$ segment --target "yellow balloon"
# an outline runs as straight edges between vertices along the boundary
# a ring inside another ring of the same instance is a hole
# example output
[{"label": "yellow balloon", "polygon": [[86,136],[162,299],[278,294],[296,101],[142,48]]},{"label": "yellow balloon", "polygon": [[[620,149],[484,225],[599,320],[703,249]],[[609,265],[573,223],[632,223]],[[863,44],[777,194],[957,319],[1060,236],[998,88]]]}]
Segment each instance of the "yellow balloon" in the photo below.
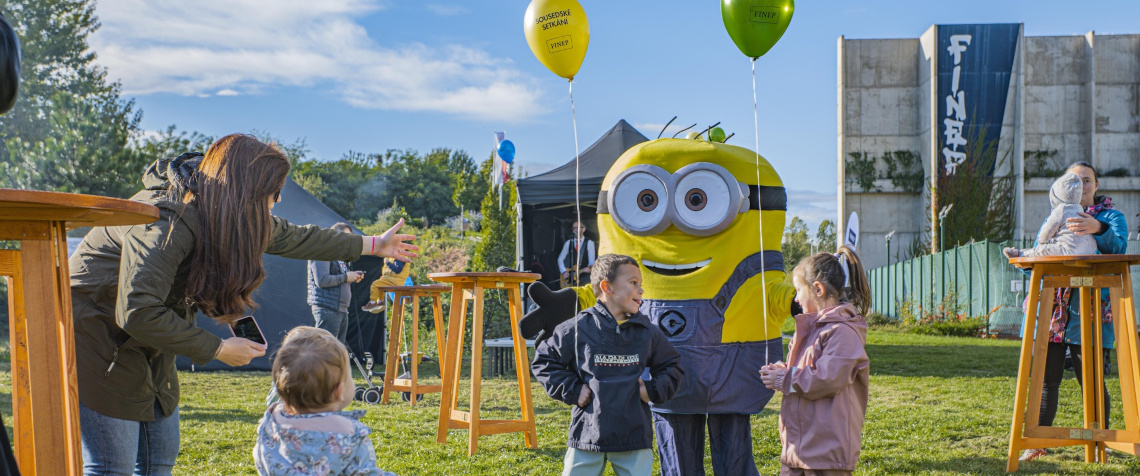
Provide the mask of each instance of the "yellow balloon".
[{"label": "yellow balloon", "polygon": [[533,0],[528,6],[524,15],[524,31],[527,42],[535,56],[550,70],[559,76],[572,80],[577,73],[585,56],[589,41],[589,24],[583,9],[577,0]]}]

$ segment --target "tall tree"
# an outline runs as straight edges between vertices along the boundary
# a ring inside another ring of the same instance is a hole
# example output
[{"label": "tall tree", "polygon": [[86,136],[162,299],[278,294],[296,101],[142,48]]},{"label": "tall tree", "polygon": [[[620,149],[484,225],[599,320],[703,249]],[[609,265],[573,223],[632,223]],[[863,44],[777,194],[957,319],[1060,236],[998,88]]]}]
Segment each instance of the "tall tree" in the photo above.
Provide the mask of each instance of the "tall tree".
[{"label": "tall tree", "polygon": [[99,27],[92,0],[8,0],[0,3],[0,8],[13,25],[22,45],[21,89],[20,96],[11,112],[0,118],[0,186],[55,190],[125,197],[138,190],[142,169],[150,158],[130,148],[130,141],[137,132],[141,113],[134,111],[134,101],[120,99],[120,83],[107,81],[105,69],[95,64],[95,53],[90,50],[87,39]]},{"label": "tall tree", "polygon": [[781,245],[781,249],[784,259],[785,269],[790,270],[794,268],[799,261],[811,253],[811,244],[809,240],[808,229],[806,223],[798,217],[793,217],[786,229],[784,235]]},{"label": "tall tree", "polygon": [[818,251],[825,251],[833,254],[837,248],[837,232],[835,222],[828,220],[823,220],[818,227],[816,235],[816,246]]},{"label": "tall tree", "polygon": [[[390,200],[385,201],[380,198],[383,182],[377,173],[381,156],[374,154],[368,155],[350,151],[341,160],[333,161],[303,160],[294,164],[291,173],[305,189],[316,195],[320,195],[322,202],[347,219],[359,223],[374,221],[379,210],[393,205]],[[320,183],[324,187],[316,187]]]},{"label": "tall tree", "polygon": [[382,154],[366,154],[351,152],[339,161],[302,160],[294,166],[293,177],[314,195],[320,195],[323,202],[346,218],[359,222],[375,220],[379,210],[398,203],[416,223],[432,225],[444,223],[446,219],[458,215],[461,206],[468,210],[478,208],[489,181],[466,152],[437,147],[423,156],[413,150],[389,150]]},{"label": "tall tree", "polygon": [[[501,202],[499,191],[487,185],[480,209],[483,216],[481,227],[481,239],[476,246],[472,258],[471,265],[472,271],[494,271],[500,266],[515,267],[516,235],[516,211],[517,191],[513,181],[503,185]],[[487,322],[484,335],[494,337],[510,336],[507,305],[501,291],[486,291],[484,300]],[[490,159],[481,166],[481,175],[489,178],[492,171]]]},{"label": "tall tree", "polygon": [[[516,224],[517,216],[515,205],[517,198],[517,191],[513,181],[503,185],[502,200],[496,188],[488,186],[481,205],[482,220],[481,229],[482,240],[476,247],[472,263],[473,271],[494,271],[498,266],[514,267],[516,263],[515,255],[516,247]],[[488,165],[484,173],[489,176],[491,171]]]}]

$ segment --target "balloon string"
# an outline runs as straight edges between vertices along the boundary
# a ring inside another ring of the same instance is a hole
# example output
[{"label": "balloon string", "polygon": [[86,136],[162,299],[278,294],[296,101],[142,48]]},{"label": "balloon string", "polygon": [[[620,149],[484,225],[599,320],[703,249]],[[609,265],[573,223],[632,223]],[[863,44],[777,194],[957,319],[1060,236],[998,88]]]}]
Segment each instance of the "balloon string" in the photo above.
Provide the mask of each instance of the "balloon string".
[{"label": "balloon string", "polygon": [[[756,166],[757,194],[758,192],[757,202],[759,210],[758,214],[761,267],[762,319],[764,323],[764,333],[766,339],[769,335],[769,312],[767,300],[767,293],[764,239],[763,218],[763,208],[762,204],[760,164],[758,132],[758,115],[756,81],[756,58],[752,58],[752,79],[754,106],[755,162]],[[765,363],[770,363],[769,354],[769,345],[765,344]]]},{"label": "balloon string", "polygon": [[[569,94],[572,116],[572,121],[574,134],[575,152],[575,201],[576,217],[580,231],[582,226],[581,215],[579,189],[579,150],[578,135],[576,123],[576,115],[573,97],[573,82],[571,78],[569,82]],[[573,282],[577,282],[577,275],[573,276]],[[576,233],[573,239],[578,240],[579,238]],[[577,258],[579,262],[575,264],[580,264],[580,257]],[[572,273],[576,273],[576,270],[572,270]]]}]

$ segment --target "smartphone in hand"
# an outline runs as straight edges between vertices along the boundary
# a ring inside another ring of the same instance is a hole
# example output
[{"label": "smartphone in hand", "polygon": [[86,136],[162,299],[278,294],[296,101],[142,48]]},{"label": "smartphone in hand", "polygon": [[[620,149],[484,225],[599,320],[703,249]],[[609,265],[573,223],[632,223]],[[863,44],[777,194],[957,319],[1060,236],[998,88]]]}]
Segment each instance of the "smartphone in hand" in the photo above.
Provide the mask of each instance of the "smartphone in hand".
[{"label": "smartphone in hand", "polygon": [[233,323],[230,327],[231,331],[235,337],[241,337],[265,346],[266,342],[260,329],[257,323],[252,315],[241,318]]}]

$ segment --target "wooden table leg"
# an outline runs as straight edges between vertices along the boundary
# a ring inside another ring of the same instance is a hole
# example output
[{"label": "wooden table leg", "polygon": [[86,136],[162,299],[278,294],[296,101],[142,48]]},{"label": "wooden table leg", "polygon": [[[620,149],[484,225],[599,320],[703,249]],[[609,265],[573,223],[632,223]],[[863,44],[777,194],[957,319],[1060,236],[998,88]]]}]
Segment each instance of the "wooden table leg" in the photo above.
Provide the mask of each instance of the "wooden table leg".
[{"label": "wooden table leg", "polygon": [[68,266],[69,259],[66,234],[67,228],[65,222],[53,222],[54,249],[56,257],[56,280],[57,286],[56,295],[60,306],[57,310],[55,323],[59,333],[59,343],[63,368],[63,380],[60,388],[63,392],[64,414],[62,419],[65,425],[67,461],[69,474],[78,475],[81,470],[81,436],[80,429],[76,355],[74,337],[74,319],[70,291],[70,274]]},{"label": "wooden table leg", "polygon": [[[1095,416],[1099,428],[1108,429],[1105,395],[1106,388],[1103,355],[1103,329],[1102,322],[1101,289],[1095,287],[1090,289],[1091,299],[1093,337],[1092,341],[1093,369],[1094,367],[1093,381],[1094,393],[1093,391]],[[1104,463],[1106,459],[1105,445],[1103,441],[1097,441],[1095,447],[1096,461]]]},{"label": "wooden table leg", "polygon": [[20,251],[14,250],[0,250],[0,273],[7,277],[9,314],[13,417],[12,422],[15,433],[12,439],[15,456],[24,472],[30,474],[35,474],[35,466],[31,403],[26,324],[26,310],[24,304],[24,287],[23,272]]},{"label": "wooden table leg", "polygon": [[482,367],[483,337],[483,290],[477,282],[473,290],[474,305],[472,339],[471,380],[471,402],[469,428],[469,457],[477,451],[480,426],[480,407]]},{"label": "wooden table leg", "polygon": [[[1113,321],[1116,338],[1118,372],[1120,377],[1121,393],[1126,430],[1133,431],[1140,430],[1140,412],[1136,401],[1140,394],[1140,367],[1137,366],[1139,349],[1138,349],[1136,321],[1129,265],[1121,264],[1118,271],[1121,276],[1121,288],[1110,289],[1112,304]],[[1125,450],[1135,455],[1140,453],[1140,444],[1119,444],[1116,449]]]},{"label": "wooden table leg", "polygon": [[521,405],[522,419],[526,427],[524,431],[524,440],[526,445],[531,448],[537,448],[537,442],[534,412],[532,404],[532,395],[530,381],[530,372],[526,341],[521,335],[518,324],[522,310],[521,294],[518,286],[513,286],[507,289],[508,294],[511,329],[511,334],[514,345],[513,351]]},{"label": "wooden table leg", "polygon": [[[73,457],[67,454],[69,449],[79,447],[79,434],[68,435],[69,427],[78,429],[78,414],[69,414],[78,410],[78,401],[71,405],[68,400],[77,395],[74,384],[69,382],[68,369],[72,367],[64,363],[65,354],[59,347],[65,341],[61,331],[62,312],[70,307],[70,303],[64,304],[63,300],[70,297],[70,288],[61,289],[69,284],[60,283],[60,266],[66,267],[66,261],[59,263],[54,241],[23,240],[21,246],[27,349],[42,349],[28,352],[28,368],[25,376],[17,376],[12,380],[20,382],[28,381],[30,385],[27,395],[31,408],[30,421],[20,421],[31,425],[32,433],[18,432],[20,454],[26,454],[29,446],[34,455],[35,474],[74,474],[69,467]],[[27,460],[19,460],[22,473]]]},{"label": "wooden table leg", "polygon": [[464,331],[464,320],[466,312],[466,301],[464,297],[464,286],[457,284],[453,285],[449,320],[446,338],[447,343],[442,356],[444,363],[444,368],[442,373],[443,387],[441,395],[440,409],[437,434],[437,442],[441,444],[446,442],[451,412],[454,408],[459,382],[459,370],[461,359],[461,349],[462,335]]},{"label": "wooden table leg", "polygon": [[395,377],[396,367],[396,360],[398,356],[399,343],[402,338],[403,317],[403,297],[400,293],[395,293],[390,315],[390,327],[387,350],[384,380],[382,392],[383,394],[382,403],[387,404],[390,400],[390,394]]},{"label": "wooden table leg", "polygon": [[[1089,301],[1090,297],[1089,288],[1081,287],[1079,291],[1080,322],[1082,342],[1081,350],[1082,392],[1082,398],[1084,414],[1084,429],[1094,428],[1093,424],[1096,420],[1095,399],[1093,385],[1095,381],[1093,365],[1093,352],[1092,331],[1089,319],[1090,314]],[[1095,442],[1089,441],[1086,445],[1085,457],[1087,463],[1095,462]]]},{"label": "wooden table leg", "polygon": [[436,339],[436,345],[437,351],[436,358],[442,376],[444,361],[443,357],[445,344],[443,323],[442,318],[442,294],[433,295],[433,312],[434,328]]},{"label": "wooden table leg", "polygon": [[1031,368],[1033,329],[1038,320],[1037,316],[1042,278],[1040,271],[1035,266],[1031,273],[1026,313],[1023,328],[1023,335],[1019,363],[1019,367],[1015,395],[1014,413],[1011,426],[1011,432],[1007,463],[1007,472],[1015,472],[1018,468],[1018,461],[1023,431],[1027,397],[1027,390]]},{"label": "wooden table leg", "polygon": [[420,359],[419,354],[419,295],[417,294],[412,297],[412,341],[410,361],[410,374],[411,378],[410,385],[410,404],[413,408],[416,404],[418,385],[418,367]]},{"label": "wooden table leg", "polygon": [[1027,405],[1026,420],[1023,426],[1030,429],[1039,427],[1040,408],[1045,370],[1044,364],[1047,359],[1050,326],[1055,304],[1055,288],[1043,288],[1040,293],[1041,298],[1038,307],[1036,329],[1034,333],[1033,356],[1030,372],[1030,385],[1027,397]]}]

